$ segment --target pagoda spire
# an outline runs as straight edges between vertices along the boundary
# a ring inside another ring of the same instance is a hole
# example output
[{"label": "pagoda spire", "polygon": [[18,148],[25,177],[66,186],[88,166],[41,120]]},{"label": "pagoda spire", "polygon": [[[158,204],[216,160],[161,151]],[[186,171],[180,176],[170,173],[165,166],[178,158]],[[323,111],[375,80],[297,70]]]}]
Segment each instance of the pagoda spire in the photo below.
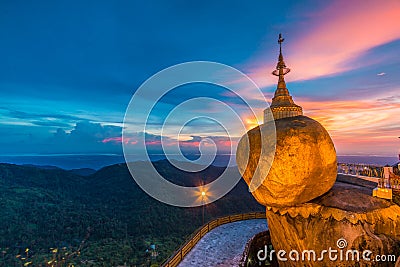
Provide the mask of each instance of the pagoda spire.
[{"label": "pagoda spire", "polygon": [[288,89],[287,89],[285,81],[284,76],[285,75],[290,72],[290,68],[287,68],[283,58],[282,51],[282,44],[284,40],[284,38],[282,38],[282,34],[279,34],[279,36],[278,41],[280,50],[279,53],[278,62],[276,68],[272,73],[274,75],[279,77],[278,82],[277,89],[275,93],[275,96],[290,96]]},{"label": "pagoda spire", "polygon": [[286,86],[286,82],[283,76],[290,72],[290,68],[286,67],[282,53],[282,43],[284,42],[284,38],[282,38],[282,34],[279,34],[278,42],[279,44],[279,53],[278,62],[275,69],[272,74],[279,77],[276,91],[272,100],[271,107],[270,107],[275,120],[288,117],[292,117],[296,116],[303,115],[302,108],[295,104]]}]

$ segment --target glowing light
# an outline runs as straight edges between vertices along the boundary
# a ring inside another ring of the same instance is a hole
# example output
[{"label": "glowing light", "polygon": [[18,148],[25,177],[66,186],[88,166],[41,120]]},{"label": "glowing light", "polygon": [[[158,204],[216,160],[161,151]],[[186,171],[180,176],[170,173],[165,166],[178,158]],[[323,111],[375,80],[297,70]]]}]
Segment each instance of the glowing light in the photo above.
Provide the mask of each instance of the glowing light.
[{"label": "glowing light", "polygon": [[249,118],[245,118],[243,119],[246,129],[249,130],[259,125],[259,122],[257,118],[253,116]]},{"label": "glowing light", "polygon": [[201,193],[202,196],[205,196],[206,194],[203,190]]}]

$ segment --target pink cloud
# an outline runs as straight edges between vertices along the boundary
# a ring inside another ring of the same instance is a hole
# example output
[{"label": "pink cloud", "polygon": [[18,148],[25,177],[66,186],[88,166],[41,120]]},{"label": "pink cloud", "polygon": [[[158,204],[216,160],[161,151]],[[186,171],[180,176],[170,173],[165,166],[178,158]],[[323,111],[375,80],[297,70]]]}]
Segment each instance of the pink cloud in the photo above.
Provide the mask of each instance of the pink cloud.
[{"label": "pink cloud", "polygon": [[231,138],[223,136],[215,136],[213,137],[206,137],[212,139],[214,143],[206,141],[200,142],[202,141],[195,141],[191,140],[187,141],[181,141],[180,140],[179,145],[185,148],[199,148],[201,144],[202,145],[206,147],[210,147],[216,145],[216,147],[220,150],[225,151],[230,150],[231,146],[237,146],[238,140],[237,141],[238,138],[231,137]]},{"label": "pink cloud", "polygon": [[[201,141],[194,140],[182,141],[178,141],[172,138],[168,137],[164,139],[164,146],[171,146],[176,145],[178,142],[180,146],[188,148],[199,148]],[[236,145],[238,140],[231,140],[227,137],[220,136],[216,136],[212,138],[217,147],[224,148],[230,148],[231,144]],[[111,138],[106,138],[101,141],[103,143],[121,143],[134,145],[138,143],[138,140],[135,138],[125,137],[123,140],[122,137],[109,137]],[[161,140],[149,140],[144,143],[150,146],[161,146]],[[206,141],[202,143],[205,147],[215,145]],[[197,140],[201,137],[196,137]]]},{"label": "pink cloud", "polygon": [[[309,22],[306,28],[297,30],[299,36],[289,36],[284,48],[284,55],[290,68],[295,70],[290,75],[290,80],[305,80],[333,74],[360,67],[360,63],[355,64],[354,60],[370,49],[398,39],[400,38],[399,20],[400,16],[400,1],[390,0],[383,3],[379,1],[356,1],[335,1],[318,13],[309,15]],[[258,56],[257,60],[251,62],[248,66],[258,66],[250,69],[250,75],[262,87],[277,83],[275,78],[269,75],[274,67],[275,62],[260,62]],[[377,62],[363,62],[363,66],[376,63]]]},{"label": "pink cloud", "polygon": [[161,141],[159,140],[153,140],[151,141],[146,141],[145,144],[148,145],[161,145]]},{"label": "pink cloud", "polygon": [[123,141],[122,137],[113,137],[109,138],[106,138],[101,141],[103,143],[107,143],[111,142],[116,143],[122,143],[124,141],[125,144],[136,144],[139,142],[136,140],[131,140],[131,138],[125,138]]},{"label": "pink cloud", "polygon": [[187,147],[198,147],[200,146],[200,142],[196,141],[195,142],[187,141],[181,141],[179,142],[180,146]]},{"label": "pink cloud", "polygon": [[223,147],[227,147],[226,148],[231,147],[231,145],[237,145],[237,141],[227,140],[220,140],[216,143],[219,143],[217,144]]},{"label": "pink cloud", "polygon": [[122,143],[122,137],[109,137],[111,138],[106,138],[101,141],[103,143],[107,143],[111,142],[118,143]]},{"label": "pink cloud", "polygon": [[321,101],[319,102],[308,99],[298,99],[297,103],[303,107],[305,115],[315,119],[321,123],[330,133],[335,144],[338,154],[378,154],[388,156],[394,156],[398,154],[400,149],[400,143],[398,137],[400,134],[400,122],[397,115],[400,114],[400,97],[392,96],[394,97],[383,99],[373,99],[338,101]]}]

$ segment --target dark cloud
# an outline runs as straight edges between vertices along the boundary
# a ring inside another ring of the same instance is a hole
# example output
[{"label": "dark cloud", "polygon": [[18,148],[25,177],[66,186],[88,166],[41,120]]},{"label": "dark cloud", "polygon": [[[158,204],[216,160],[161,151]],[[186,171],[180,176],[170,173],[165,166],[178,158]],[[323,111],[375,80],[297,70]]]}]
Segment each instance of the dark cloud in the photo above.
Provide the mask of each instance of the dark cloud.
[{"label": "dark cloud", "polygon": [[0,107],[0,109],[7,111],[8,111],[8,116],[14,118],[25,120],[36,119],[46,119],[50,118],[52,119],[73,120],[82,120],[82,118],[75,116],[66,114],[52,113],[53,114],[47,113],[31,113],[15,110],[5,107]]},{"label": "dark cloud", "polygon": [[38,126],[42,126],[57,127],[70,127],[70,124],[62,122],[52,121],[29,121],[33,124]]},{"label": "dark cloud", "polygon": [[392,95],[394,96],[390,96],[378,99],[379,102],[384,102],[382,103],[389,104],[400,103],[400,95]]},{"label": "dark cloud", "polygon": [[103,125],[99,123],[95,123],[86,121],[82,121],[77,123],[71,131],[67,132],[60,128],[53,134],[53,137],[49,138],[49,142],[54,147],[50,148],[54,151],[61,151],[65,153],[84,153],[88,152],[93,153],[121,153],[121,145],[112,142],[108,143],[101,142],[105,139],[121,136],[122,131],[122,127],[110,125]]},{"label": "dark cloud", "polygon": [[121,143],[111,142],[102,142],[104,139],[121,136],[122,127],[86,121],[82,121],[76,123],[71,130],[64,130],[67,128],[58,128],[50,132],[48,127],[43,126],[13,125],[7,125],[0,127],[0,133],[4,136],[0,143],[0,147],[2,147],[2,153],[12,154],[19,153],[46,154],[73,153],[71,154],[100,153],[116,153],[121,154],[122,150]]}]

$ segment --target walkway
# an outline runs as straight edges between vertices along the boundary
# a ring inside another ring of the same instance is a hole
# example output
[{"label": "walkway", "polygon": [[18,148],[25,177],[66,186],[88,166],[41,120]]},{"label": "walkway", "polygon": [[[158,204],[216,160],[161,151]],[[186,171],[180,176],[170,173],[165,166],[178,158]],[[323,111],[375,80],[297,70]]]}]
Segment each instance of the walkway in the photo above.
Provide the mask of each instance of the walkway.
[{"label": "walkway", "polygon": [[222,225],[214,229],[205,235],[185,257],[182,262],[177,266],[182,267],[205,266],[215,267],[216,266],[220,267],[224,266],[229,267],[238,265],[247,242],[251,237],[260,232],[267,230],[267,223],[265,219],[254,219],[252,220],[247,220],[230,223]]}]

